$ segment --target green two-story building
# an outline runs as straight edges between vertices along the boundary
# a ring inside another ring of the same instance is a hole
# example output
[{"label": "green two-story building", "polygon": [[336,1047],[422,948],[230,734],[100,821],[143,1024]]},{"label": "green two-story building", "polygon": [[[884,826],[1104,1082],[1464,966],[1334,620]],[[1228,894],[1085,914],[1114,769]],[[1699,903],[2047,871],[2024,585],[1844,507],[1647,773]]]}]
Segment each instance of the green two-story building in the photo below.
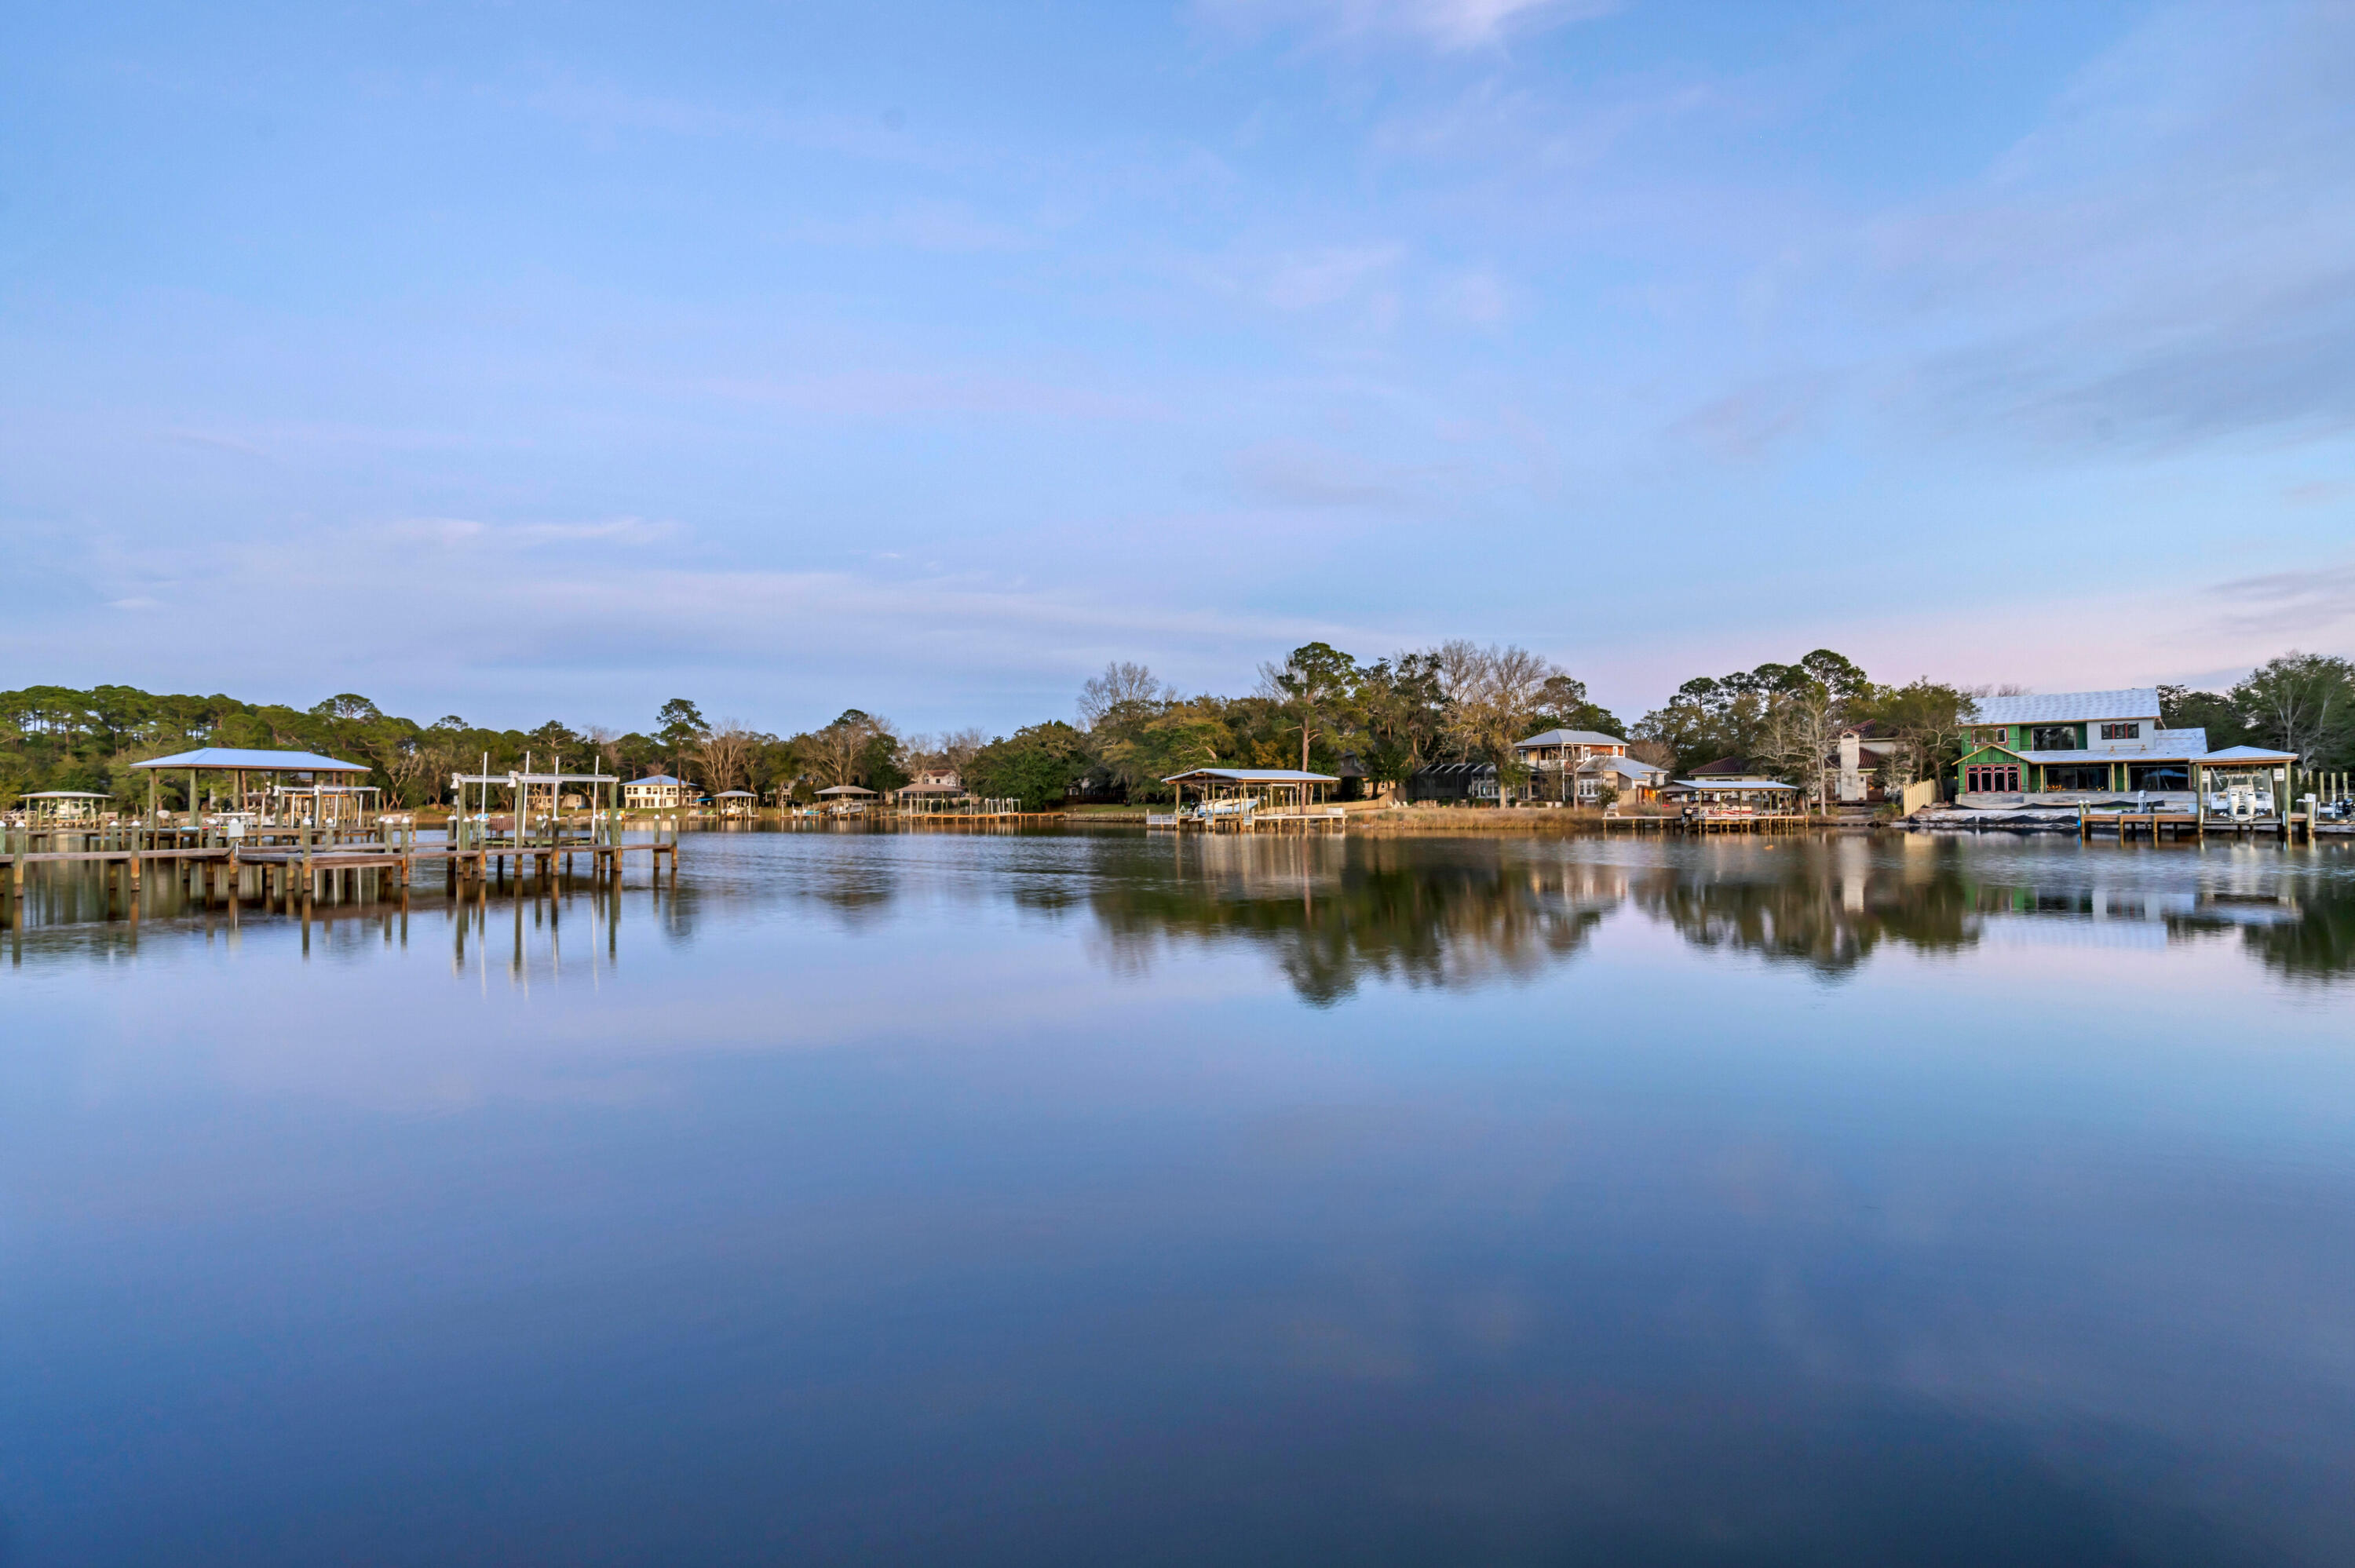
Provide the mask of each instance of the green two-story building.
[{"label": "green two-story building", "polygon": [[2135,796],[2166,809],[2194,809],[2200,790],[2229,787],[2260,789],[2275,800],[2286,800],[2291,754],[2243,747],[2211,753],[2204,728],[2164,729],[2158,694],[2155,688],[1980,698],[1968,747],[1956,768],[1957,800],[1965,805],[2019,804],[2032,797],[2051,805]]}]

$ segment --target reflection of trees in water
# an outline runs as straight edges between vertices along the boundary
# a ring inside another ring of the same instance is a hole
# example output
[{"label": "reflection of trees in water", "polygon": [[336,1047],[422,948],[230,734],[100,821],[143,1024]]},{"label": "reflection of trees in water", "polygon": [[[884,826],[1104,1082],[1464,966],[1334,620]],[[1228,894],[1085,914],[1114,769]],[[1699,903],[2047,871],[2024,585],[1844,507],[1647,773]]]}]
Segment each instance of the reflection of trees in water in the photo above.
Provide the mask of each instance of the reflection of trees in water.
[{"label": "reflection of trees in water", "polygon": [[2318,888],[2302,901],[2294,916],[2244,927],[2243,946],[2267,966],[2300,980],[2322,980],[2355,972],[2355,898],[2332,888]]},{"label": "reflection of trees in water", "polygon": [[1578,949],[1604,913],[1625,896],[1625,874],[1617,867],[1524,858],[1496,843],[1420,844],[1392,840],[1235,838],[1188,840],[1172,852],[1172,870],[1162,874],[1106,879],[1091,898],[1114,962],[1141,968],[1162,941],[1240,938],[1275,948],[1279,964],[1300,995],[1321,1005],[1348,996],[1367,975],[1422,985],[1463,985],[1491,978],[1529,976]]},{"label": "reflection of trees in water", "polygon": [[1975,944],[1979,916],[2012,909],[2018,901],[2014,889],[1977,884],[1966,876],[1960,856],[1934,854],[1894,863],[1875,860],[1863,843],[1831,840],[1785,842],[1769,853],[1753,852],[1729,865],[1703,852],[1699,864],[1667,868],[1635,881],[1635,905],[1700,947],[1756,952],[1770,959],[1802,962],[1828,974],[1851,971],[1886,940],[1925,951],[1955,951]]},{"label": "reflection of trees in water", "polygon": [[1499,841],[1193,840],[1098,879],[1090,898],[1115,963],[1142,967],[1163,940],[1241,938],[1271,948],[1297,991],[1318,1003],[1347,996],[1366,975],[1436,987],[1530,975],[1580,948],[1608,911],[1627,903],[1700,948],[1751,953],[1835,976],[1853,972],[1888,943],[1919,953],[1955,953],[1976,947],[1991,917],[2072,924],[2194,938],[2237,928],[2254,955],[2293,976],[2325,977],[2355,972],[2355,898],[2336,881],[2275,867],[2251,878],[2247,868],[2074,853],[2012,853],[1964,842],[1833,838],[1730,844],[1558,848]]}]

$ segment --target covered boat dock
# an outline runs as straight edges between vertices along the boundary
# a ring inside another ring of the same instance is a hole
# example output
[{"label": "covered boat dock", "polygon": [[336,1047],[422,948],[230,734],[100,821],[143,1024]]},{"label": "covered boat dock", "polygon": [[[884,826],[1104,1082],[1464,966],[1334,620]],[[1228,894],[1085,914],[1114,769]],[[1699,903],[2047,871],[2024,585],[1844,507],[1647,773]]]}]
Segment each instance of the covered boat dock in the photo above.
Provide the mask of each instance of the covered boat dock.
[{"label": "covered boat dock", "polygon": [[1327,788],[1340,783],[1338,777],[1295,769],[1200,768],[1164,779],[1176,793],[1172,812],[1146,814],[1147,828],[1192,828],[1248,830],[1261,826],[1341,826],[1347,815],[1341,806],[1325,801]]}]

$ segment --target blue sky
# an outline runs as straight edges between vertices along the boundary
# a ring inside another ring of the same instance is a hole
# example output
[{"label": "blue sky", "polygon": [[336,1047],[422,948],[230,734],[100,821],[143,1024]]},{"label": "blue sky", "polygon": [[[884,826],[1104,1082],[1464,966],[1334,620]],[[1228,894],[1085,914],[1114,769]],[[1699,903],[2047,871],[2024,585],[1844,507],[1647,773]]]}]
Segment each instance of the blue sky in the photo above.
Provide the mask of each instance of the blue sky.
[{"label": "blue sky", "polygon": [[2284,648],[2355,645],[2355,12],[2347,5],[1534,4],[1526,0],[1206,0],[1172,5],[46,7],[18,15],[0,78],[0,683],[116,682],[302,703],[352,689],[414,715],[642,726],[670,694],[783,732],[860,705],[918,729],[1068,716],[1078,682],[1110,658],[1139,658],[1188,689],[1246,690],[1258,662],[1316,637],[1366,658],[1452,636],[1521,642],[1560,660],[1631,719],[1686,678],[1833,645],[1881,675],[2070,687],[2220,679]]}]

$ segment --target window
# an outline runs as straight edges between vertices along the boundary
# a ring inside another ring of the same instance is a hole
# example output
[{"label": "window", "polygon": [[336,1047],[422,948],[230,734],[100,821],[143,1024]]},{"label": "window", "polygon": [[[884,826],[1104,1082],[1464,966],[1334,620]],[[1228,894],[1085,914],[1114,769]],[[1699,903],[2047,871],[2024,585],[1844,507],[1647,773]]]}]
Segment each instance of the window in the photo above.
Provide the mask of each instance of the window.
[{"label": "window", "polygon": [[2074,726],[2047,726],[2034,727],[2030,749],[2040,750],[2064,750],[2078,749],[2080,746],[2077,730]]},{"label": "window", "polygon": [[2090,791],[2107,790],[2111,786],[2111,773],[2108,764],[2051,765],[2045,769],[2044,781],[2046,789]]},{"label": "window", "polygon": [[2016,765],[1990,766],[1972,766],[1966,769],[1966,792],[2019,792],[2019,769]]},{"label": "window", "polygon": [[2189,764],[2179,762],[2129,766],[2130,788],[2138,790],[2159,791],[2189,791],[2190,788]]},{"label": "window", "polygon": [[2008,743],[2009,732],[2005,727],[1998,726],[1977,731],[1976,737],[1979,744],[1991,745],[2003,745]]},{"label": "window", "polygon": [[2101,726],[2100,732],[2103,740],[2132,740],[2139,737],[2139,724],[2129,722],[2126,723],[2106,723]]}]

